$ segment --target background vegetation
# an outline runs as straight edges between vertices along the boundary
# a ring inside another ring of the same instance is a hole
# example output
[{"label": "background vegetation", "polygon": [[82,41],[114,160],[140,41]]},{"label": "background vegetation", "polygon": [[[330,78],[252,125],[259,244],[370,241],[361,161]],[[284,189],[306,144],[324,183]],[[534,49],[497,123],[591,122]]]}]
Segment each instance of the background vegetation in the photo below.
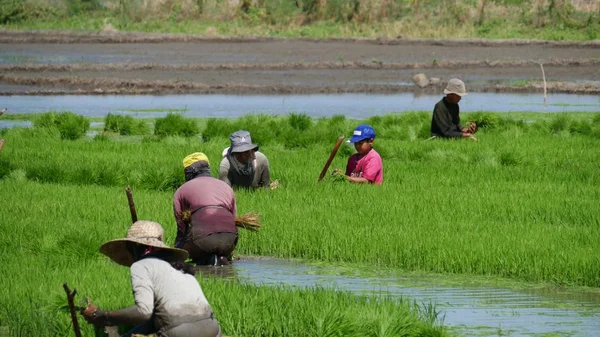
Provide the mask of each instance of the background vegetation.
[{"label": "background vegetation", "polygon": [[[523,280],[600,287],[598,251],[600,210],[596,205],[600,197],[600,158],[597,154],[600,137],[600,114],[538,114],[519,119],[491,113],[465,114],[464,118],[478,120],[482,126],[478,143],[468,140],[451,141],[423,139],[420,135],[430,119],[428,112],[414,114],[377,116],[368,120],[379,133],[374,146],[384,158],[384,186],[358,186],[333,181],[329,176],[321,185],[314,183],[335,140],[340,134],[349,134],[358,121],[337,117],[314,120],[301,115],[283,117],[249,116],[234,120],[222,119],[196,120],[202,133],[192,137],[118,137],[104,136],[73,141],[60,139],[59,133],[45,128],[11,129],[3,135],[7,142],[0,157],[0,177],[7,181],[26,181],[87,187],[93,185],[121,188],[131,184],[139,197],[140,216],[160,220],[170,233],[174,232],[171,205],[172,191],[183,182],[182,158],[191,152],[203,151],[210,157],[215,177],[222,150],[228,145],[227,134],[239,128],[248,128],[270,160],[273,178],[280,179],[281,187],[274,191],[237,191],[240,212],[259,211],[266,226],[260,235],[243,235],[238,253],[325,261],[361,263],[404,269],[447,273],[493,275]],[[344,144],[331,167],[343,167],[353,147]],[[84,220],[96,210],[73,208]],[[106,207],[104,198],[91,197],[98,208]],[[89,243],[94,247],[106,238],[103,233]],[[29,206],[36,198],[30,196],[17,202]],[[16,198],[4,187],[2,193],[5,199]],[[12,216],[1,223],[14,223]],[[294,136],[301,146],[294,146]],[[125,207],[120,217],[127,216]]]},{"label": "background vegetation", "polygon": [[0,27],[15,29],[58,29],[187,33],[213,36],[234,35],[303,36],[320,38],[331,37],[383,37],[391,39],[398,37],[436,37],[535,38],[553,40],[588,40],[600,38],[600,5],[577,0],[359,0],[151,0],[2,0],[0,4]]}]

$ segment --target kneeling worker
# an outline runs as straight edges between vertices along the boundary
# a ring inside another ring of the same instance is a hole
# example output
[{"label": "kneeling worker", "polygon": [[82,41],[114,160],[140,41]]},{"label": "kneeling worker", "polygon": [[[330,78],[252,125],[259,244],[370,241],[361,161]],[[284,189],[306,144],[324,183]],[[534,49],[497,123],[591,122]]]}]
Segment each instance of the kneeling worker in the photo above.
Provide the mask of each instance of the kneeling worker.
[{"label": "kneeling worker", "polygon": [[186,182],[176,191],[173,200],[174,215],[177,223],[177,232],[175,247],[188,251],[191,259],[198,265],[215,265],[228,264],[238,239],[238,233],[235,222],[236,212],[236,201],[234,193],[231,187],[221,180],[211,177],[208,157],[202,153],[197,152],[187,156],[183,161]]},{"label": "kneeling worker", "polygon": [[259,146],[251,142],[250,132],[243,130],[239,130],[230,135],[231,146],[223,152],[223,158],[220,164],[219,173],[219,178],[231,186],[250,188],[267,187],[271,187],[269,162],[266,156],[262,153],[258,151]]}]

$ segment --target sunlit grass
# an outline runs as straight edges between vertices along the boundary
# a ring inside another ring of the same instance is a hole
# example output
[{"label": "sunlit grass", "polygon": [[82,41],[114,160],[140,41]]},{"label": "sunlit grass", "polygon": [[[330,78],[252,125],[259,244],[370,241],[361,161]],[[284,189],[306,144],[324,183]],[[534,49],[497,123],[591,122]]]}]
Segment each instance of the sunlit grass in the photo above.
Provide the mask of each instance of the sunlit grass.
[{"label": "sunlit grass", "polygon": [[[260,236],[243,234],[238,253],[370,264],[404,269],[448,273],[492,275],[524,280],[577,285],[598,286],[598,247],[600,210],[596,205],[600,199],[600,160],[596,150],[600,141],[599,115],[591,113],[573,120],[566,114],[543,115],[539,121],[510,120],[501,114],[480,113],[465,116],[479,121],[482,126],[478,141],[426,141],[416,136],[428,121],[426,115],[379,116],[368,119],[379,133],[374,146],[384,159],[384,185],[379,187],[335,183],[329,176],[319,185],[315,181],[339,132],[320,134],[319,122],[348,135],[356,122],[338,117],[305,123],[304,117],[263,119],[251,117],[239,119],[257,126],[251,131],[272,164],[272,177],[280,181],[281,187],[275,191],[237,192],[240,212],[255,211],[260,213],[265,227]],[[214,132],[210,141],[204,142],[200,137],[118,141],[109,137],[102,140],[61,141],[56,135],[36,130],[12,130],[4,134],[7,142],[0,158],[0,176],[7,180],[26,180],[83,186],[99,185],[123,188],[129,184],[140,194],[153,195],[152,203],[160,202],[148,216],[164,220],[174,230],[170,204],[173,190],[183,182],[181,159],[190,152],[203,151],[209,156],[215,177],[222,150],[228,145],[227,134],[239,127],[236,121],[223,120],[207,124]],[[281,127],[292,120],[299,140],[307,144],[298,148],[285,143],[290,135],[273,133],[271,122]],[[345,143],[331,166],[343,168],[353,148]],[[99,207],[104,207],[102,200],[95,200]]]},{"label": "sunlit grass", "polygon": [[[1,196],[10,196],[3,204],[3,211],[0,215],[0,227],[4,233],[11,233],[0,238],[0,259],[4,266],[4,276],[0,281],[0,326],[8,327],[11,336],[31,335],[40,336],[72,336],[68,314],[65,308],[66,300],[61,284],[65,281],[78,290],[78,306],[87,295],[102,308],[113,309],[133,304],[128,277],[128,269],[115,264],[99,253],[98,248],[102,242],[125,235],[130,220],[122,189],[91,186],[81,187],[25,182],[14,178],[0,182]],[[445,336],[444,330],[438,324],[436,311],[426,305],[416,305],[408,301],[376,296],[369,299],[330,289],[304,289],[243,285],[235,281],[199,277],[200,282],[226,334],[236,336],[326,336],[328,331],[334,336],[366,336],[372,328],[390,330],[380,336],[398,336],[397,331],[404,331],[406,336]],[[165,225],[166,241],[170,244],[174,237],[170,208],[170,194],[165,193],[134,191],[140,218],[157,220]],[[84,324],[83,335],[92,335],[91,327]]]}]

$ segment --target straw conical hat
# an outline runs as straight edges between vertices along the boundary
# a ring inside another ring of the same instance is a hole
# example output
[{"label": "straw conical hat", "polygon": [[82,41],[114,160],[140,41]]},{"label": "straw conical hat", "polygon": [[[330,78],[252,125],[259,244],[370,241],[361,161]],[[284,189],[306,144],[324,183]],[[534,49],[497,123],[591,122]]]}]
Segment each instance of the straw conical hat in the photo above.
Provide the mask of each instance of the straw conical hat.
[{"label": "straw conical hat", "polygon": [[128,230],[126,238],[112,240],[104,243],[100,248],[100,252],[107,256],[117,263],[124,266],[130,266],[135,262],[133,257],[127,248],[127,242],[132,242],[158,248],[167,254],[170,260],[186,260],[189,254],[186,250],[169,247],[163,242],[164,230],[160,224],[152,221],[141,220],[135,222]]}]

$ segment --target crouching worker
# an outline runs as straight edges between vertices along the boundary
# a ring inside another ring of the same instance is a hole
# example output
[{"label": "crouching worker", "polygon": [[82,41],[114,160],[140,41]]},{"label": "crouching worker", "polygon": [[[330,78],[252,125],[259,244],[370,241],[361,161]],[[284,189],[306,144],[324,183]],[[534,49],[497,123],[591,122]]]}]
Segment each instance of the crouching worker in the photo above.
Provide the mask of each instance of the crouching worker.
[{"label": "crouching worker", "polygon": [[467,96],[464,82],[459,79],[454,78],[449,80],[448,84],[444,91],[445,96],[435,105],[432,118],[431,127],[431,135],[435,137],[452,138],[470,138],[476,141],[478,140],[474,135],[478,129],[476,123],[469,123],[467,127],[460,125],[459,104],[463,96]]},{"label": "crouching worker", "polygon": [[163,228],[159,223],[148,221],[137,221],[129,228],[126,238],[109,241],[100,246],[100,251],[118,264],[130,267],[131,281],[135,305],[127,308],[112,311],[102,310],[88,300],[88,304],[81,312],[87,322],[99,327],[125,325],[138,325],[124,336],[135,334],[153,334],[159,337],[217,337],[221,336],[219,323],[215,320],[212,309],[194,275],[195,270],[193,265],[184,262],[189,254],[184,250],[168,247],[163,241]]},{"label": "crouching worker", "polygon": [[197,152],[187,156],[183,161],[186,182],[175,192],[173,200],[173,207],[175,219],[177,223],[177,233],[175,246],[186,250],[194,263],[201,265],[216,265],[229,264],[238,239],[238,231],[235,223],[236,211],[236,202],[234,192],[228,184],[218,179],[211,177],[208,158],[202,153]]},{"label": "crouching worker", "polygon": [[249,132],[244,130],[240,130],[230,134],[230,147],[223,151],[223,158],[220,164],[219,171],[219,179],[234,187],[252,188],[271,187],[269,162],[267,158],[263,153],[259,152],[259,146],[252,143],[251,137]]}]

